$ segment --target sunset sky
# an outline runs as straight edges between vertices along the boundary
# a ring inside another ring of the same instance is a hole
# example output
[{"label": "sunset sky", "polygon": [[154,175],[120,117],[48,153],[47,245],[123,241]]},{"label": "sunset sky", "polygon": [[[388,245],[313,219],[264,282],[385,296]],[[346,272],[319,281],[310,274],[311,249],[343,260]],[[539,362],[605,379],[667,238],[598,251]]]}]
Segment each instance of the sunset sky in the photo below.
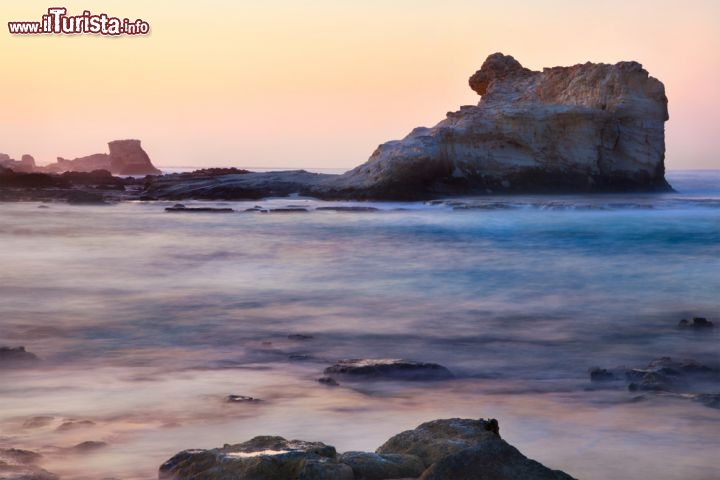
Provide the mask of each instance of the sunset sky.
[{"label": "sunset sky", "polygon": [[[0,53],[2,59],[0,151],[17,158],[30,152],[40,164],[105,151],[108,140],[138,137],[156,165],[164,166],[211,166],[349,168],[364,162],[380,142],[404,137],[414,126],[432,126],[461,105],[474,104],[480,99],[467,85],[467,78],[478,69],[488,54],[499,51],[510,54],[530,69],[579,63],[636,60],[666,85],[671,119],[666,125],[667,168],[720,168],[720,0],[607,0],[600,2],[572,0],[510,0],[499,2],[476,0],[374,0],[154,1],[140,0],[39,2],[3,2]],[[150,36],[122,37],[41,35],[29,36],[9,35],[7,21],[39,20],[49,7],[60,5],[77,16],[85,10],[149,22]]]}]

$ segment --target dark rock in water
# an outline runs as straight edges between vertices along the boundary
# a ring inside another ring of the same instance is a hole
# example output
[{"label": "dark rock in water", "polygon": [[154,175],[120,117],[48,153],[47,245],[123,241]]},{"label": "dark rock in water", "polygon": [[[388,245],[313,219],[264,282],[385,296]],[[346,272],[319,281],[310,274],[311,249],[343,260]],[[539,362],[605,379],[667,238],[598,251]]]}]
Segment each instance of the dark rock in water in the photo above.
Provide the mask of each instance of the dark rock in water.
[{"label": "dark rock in water", "polygon": [[711,408],[720,409],[720,394],[700,394],[693,396],[693,400],[701,403],[706,406]]},{"label": "dark rock in water", "polygon": [[348,465],[338,462],[335,448],[319,442],[309,442],[298,440],[289,440],[276,436],[260,436],[243,443],[210,450],[186,450],[179,453],[163,464],[159,470],[159,479],[174,480],[251,480],[297,479],[314,480],[354,480],[353,470]]},{"label": "dark rock in water", "polygon": [[21,346],[17,347],[10,347],[4,346],[0,348],[0,366],[18,364],[25,364],[37,361],[38,357],[33,353],[26,351],[25,347]]},{"label": "dark rock in water", "polygon": [[527,458],[499,437],[497,420],[456,419],[429,422],[395,436],[389,440],[374,453],[364,452],[348,452],[338,455],[333,447],[318,442],[288,441],[281,437],[261,436],[244,443],[208,450],[186,450],[175,455],[161,466],[159,472],[159,480],[388,480],[392,479],[461,480],[572,480],[571,476],[559,471],[551,470],[536,462]]},{"label": "dark rock in water", "polygon": [[331,377],[321,377],[316,380],[320,383],[329,386],[339,386],[339,384],[336,380]]},{"label": "dark rock in water", "polygon": [[39,467],[37,465],[41,459],[41,455],[30,451],[11,448],[0,448],[0,479],[5,480],[59,480],[58,476]]},{"label": "dark rock in water", "polygon": [[23,428],[27,428],[29,429],[34,428],[38,428],[46,426],[53,422],[55,418],[51,416],[36,416],[29,418],[23,422]]},{"label": "dark rock in water", "polygon": [[325,206],[323,207],[318,207],[314,210],[321,211],[326,211],[349,212],[374,212],[380,210],[374,207],[358,206]]},{"label": "dark rock in water", "polygon": [[711,321],[710,321],[703,317],[694,317],[690,323],[687,319],[683,319],[679,322],[678,326],[682,328],[702,329],[713,328],[715,324]]},{"label": "dark rock in water", "polygon": [[93,452],[99,450],[108,446],[107,442],[97,441],[86,441],[78,444],[68,449],[70,451],[74,453],[86,453]]},{"label": "dark rock in water", "polygon": [[340,454],[339,461],[350,466],[356,478],[367,480],[375,480],[409,478],[415,478],[420,476],[425,469],[425,466],[420,458],[414,455],[402,454],[381,454],[366,452],[351,451]]},{"label": "dark rock in water", "polygon": [[95,425],[95,423],[91,421],[87,420],[70,420],[62,423],[57,429],[59,431],[66,431],[75,429],[84,428],[90,427]]},{"label": "dark rock in water", "polygon": [[691,398],[713,407],[713,394],[702,393],[707,388],[720,388],[720,370],[693,360],[675,360],[670,357],[661,357],[640,368],[629,368],[621,367],[614,369],[595,368],[590,370],[591,381],[626,380],[629,392],[640,392],[676,394],[683,398]]},{"label": "dark rock in water", "polygon": [[40,189],[55,188],[67,188],[71,185],[68,181],[59,177],[42,173],[16,173],[11,170],[6,170],[0,173],[0,188]]},{"label": "dark rock in water", "polygon": [[80,190],[74,190],[76,191],[71,191],[67,194],[66,199],[69,204],[80,205],[107,205],[107,202],[105,198],[102,194],[98,193]]},{"label": "dark rock in water", "polygon": [[261,401],[261,400],[253,397],[241,395],[229,395],[225,398],[227,403],[256,403]]},{"label": "dark rock in water", "polygon": [[423,363],[398,359],[353,359],[349,360],[342,360],[324,370],[325,374],[331,376],[342,376],[358,380],[408,380],[412,381],[443,380],[454,378],[453,374],[444,366],[432,363]]},{"label": "dark rock in water", "polygon": [[299,341],[305,340],[309,340],[315,338],[311,335],[301,334],[289,334],[287,338],[291,340],[301,340]]},{"label": "dark rock in water", "polygon": [[594,367],[589,372],[591,381],[596,382],[605,382],[617,380],[617,377],[610,371],[604,368]]},{"label": "dark rock in water", "polygon": [[231,208],[226,208],[204,207],[185,207],[184,205],[178,204],[182,206],[176,205],[172,207],[165,208],[165,212],[179,212],[202,213],[230,213],[235,211]]},{"label": "dark rock in water", "polygon": [[276,208],[267,210],[271,213],[306,213],[309,211],[305,208]]}]

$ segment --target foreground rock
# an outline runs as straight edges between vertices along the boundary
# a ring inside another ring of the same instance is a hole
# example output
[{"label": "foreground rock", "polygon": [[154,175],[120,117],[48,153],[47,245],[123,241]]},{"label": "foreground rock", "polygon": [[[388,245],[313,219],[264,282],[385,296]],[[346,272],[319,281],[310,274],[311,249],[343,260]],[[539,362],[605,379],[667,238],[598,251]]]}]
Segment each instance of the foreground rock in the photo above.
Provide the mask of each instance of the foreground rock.
[{"label": "foreground rock", "polygon": [[0,448],[0,479],[5,480],[59,480],[58,476],[41,468],[36,464],[40,461],[41,456],[34,452],[24,450],[9,448]]},{"label": "foreground rock", "polygon": [[250,199],[297,194],[327,199],[371,199],[416,200],[465,194],[512,193],[603,192],[671,191],[664,177],[664,122],[669,118],[664,85],[635,62],[621,62],[614,65],[589,63],[531,71],[510,56],[497,53],[488,57],[479,71],[470,77],[470,87],[482,97],[478,105],[462,107],[432,128],[418,127],[403,139],[381,144],[367,162],[342,175],[322,175],[299,171],[243,174],[190,179],[156,179],[147,192],[158,198]]},{"label": "foreground rock", "polygon": [[589,374],[592,382],[610,385],[625,385],[630,392],[643,392],[665,394],[673,394],[681,398],[692,399],[712,408],[720,408],[720,374],[720,369],[691,360],[675,360],[670,357],[661,357],[642,367],[635,368],[619,367],[609,369],[597,367],[590,369]]},{"label": "foreground rock", "polygon": [[342,360],[324,370],[325,375],[331,377],[340,377],[357,380],[406,380],[413,381],[444,380],[454,378],[453,374],[444,366],[432,363],[426,363],[397,359],[352,359],[348,360]]},{"label": "foreground rock", "polygon": [[414,429],[394,436],[374,452],[348,452],[338,455],[334,448],[319,442],[289,441],[281,437],[262,436],[243,443],[210,450],[187,450],[179,453],[160,466],[159,475],[160,480],[376,480],[407,478],[418,478],[426,480],[573,480],[570,476],[560,471],[550,469],[524,456],[516,449],[500,438],[498,424],[495,420],[456,419],[427,422]]}]

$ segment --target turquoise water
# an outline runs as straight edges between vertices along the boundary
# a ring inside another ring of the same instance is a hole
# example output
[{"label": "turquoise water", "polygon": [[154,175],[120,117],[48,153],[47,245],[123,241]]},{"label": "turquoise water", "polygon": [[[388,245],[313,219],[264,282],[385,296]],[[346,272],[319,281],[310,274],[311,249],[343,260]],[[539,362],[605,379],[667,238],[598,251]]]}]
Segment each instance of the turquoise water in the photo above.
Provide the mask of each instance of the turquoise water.
[{"label": "turquoise water", "polygon": [[[672,172],[667,177],[678,193],[657,195],[547,196],[466,198],[446,202],[357,204],[379,208],[373,212],[314,211],[318,207],[349,204],[300,198],[221,203],[240,212],[226,215],[173,214],[164,212],[165,203],[131,203],[102,207],[28,203],[0,205],[0,328],[0,345],[24,345],[43,359],[36,368],[0,371],[0,443],[45,452],[47,468],[72,478],[154,478],[157,466],[179,449],[243,441],[255,434],[278,434],[328,442],[342,449],[374,449],[392,434],[429,419],[449,416],[498,417],[504,437],[527,455],[584,479],[710,479],[716,474],[720,412],[681,399],[656,397],[634,405],[627,390],[593,390],[586,371],[593,366],[642,365],[659,356],[687,357],[720,366],[719,329],[700,335],[674,328],[682,317],[703,316],[720,323],[720,171]],[[395,357],[442,363],[459,377],[444,384],[369,384],[329,389],[315,382],[325,366],[340,358]],[[107,448],[71,459],[59,449],[87,440],[107,441]],[[257,204],[270,208],[292,205],[308,209],[308,213],[239,213]],[[251,395],[265,400],[260,406],[229,406],[221,401],[228,394]],[[67,419],[88,419],[95,424],[70,431],[56,428]],[[27,419],[39,415],[53,417],[44,427],[27,428]],[[286,338],[295,332],[314,336],[305,342]]]}]

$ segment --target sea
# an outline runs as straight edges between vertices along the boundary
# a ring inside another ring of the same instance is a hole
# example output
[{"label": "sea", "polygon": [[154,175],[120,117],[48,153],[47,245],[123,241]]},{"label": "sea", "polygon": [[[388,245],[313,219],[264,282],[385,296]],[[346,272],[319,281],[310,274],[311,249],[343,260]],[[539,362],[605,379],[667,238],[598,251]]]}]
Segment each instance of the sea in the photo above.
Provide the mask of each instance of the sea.
[{"label": "sea", "polygon": [[[329,202],[300,197],[230,202],[184,201],[186,206],[230,207],[235,213],[171,213],[164,210],[175,202],[128,202],[105,206],[27,203],[0,203],[0,346],[24,346],[40,360],[22,368],[0,367],[0,447],[29,449],[43,454],[40,466],[70,480],[150,480],[164,461],[183,449],[220,447],[264,434],[324,442],[342,450],[373,450],[395,434],[429,420],[454,417],[498,419],[502,437],[530,458],[584,480],[717,480],[720,476],[720,411],[680,395],[629,391],[625,383],[605,385],[590,381],[589,368],[641,367],[660,357],[690,359],[720,368],[720,171],[669,171],[667,177],[677,193],[466,197],[434,202]],[[395,358],[442,364],[456,375],[453,380],[429,382],[343,381],[335,388],[318,382],[325,368],[339,359]],[[700,331],[677,328],[681,318],[705,317],[717,327]],[[264,210],[296,208],[293,213],[246,211],[257,206]],[[248,396],[258,401],[227,402],[228,395]],[[330,210],[320,207],[372,207]]]}]

